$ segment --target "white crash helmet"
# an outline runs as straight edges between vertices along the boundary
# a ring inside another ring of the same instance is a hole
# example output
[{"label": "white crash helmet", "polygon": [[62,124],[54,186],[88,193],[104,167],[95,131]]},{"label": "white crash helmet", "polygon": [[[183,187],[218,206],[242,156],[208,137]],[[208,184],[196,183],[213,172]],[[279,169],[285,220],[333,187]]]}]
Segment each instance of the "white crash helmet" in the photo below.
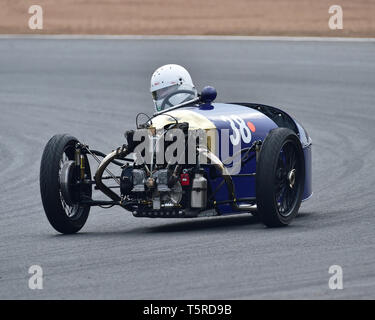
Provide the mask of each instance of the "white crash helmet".
[{"label": "white crash helmet", "polygon": [[197,91],[187,70],[182,66],[174,64],[170,64],[159,67],[151,77],[151,84],[150,89],[153,99],[156,111],[160,111],[193,99],[197,96]]}]

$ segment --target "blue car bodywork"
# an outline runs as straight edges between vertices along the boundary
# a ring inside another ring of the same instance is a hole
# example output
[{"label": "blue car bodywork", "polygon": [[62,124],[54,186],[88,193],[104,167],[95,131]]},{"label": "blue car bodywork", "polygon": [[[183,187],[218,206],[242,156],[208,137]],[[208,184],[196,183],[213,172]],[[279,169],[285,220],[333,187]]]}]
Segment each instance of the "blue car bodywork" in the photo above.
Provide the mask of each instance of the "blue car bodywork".
[{"label": "blue car bodywork", "polygon": [[[229,129],[229,134],[234,135],[233,128],[227,120],[234,116],[251,125],[252,129],[250,141],[245,142],[241,140],[241,148],[250,147],[254,141],[263,141],[270,131],[279,127],[285,127],[290,129],[297,134],[300,140],[304,155],[305,173],[304,191],[302,201],[309,199],[312,194],[312,165],[311,161],[312,143],[311,139],[302,125],[285,112],[275,107],[260,104],[250,103],[214,103],[210,104],[202,104],[198,106],[187,106],[175,111],[166,112],[179,120],[183,121],[187,114],[195,113],[197,117],[196,121],[192,115],[188,115],[191,122],[198,122],[202,123],[202,118],[206,119],[217,129],[219,140],[221,137],[221,130],[225,129]],[[246,198],[256,198],[255,176],[247,174],[256,172],[256,159],[254,158],[242,166],[238,175],[233,175],[232,178],[235,188],[235,196],[237,199]],[[216,177],[209,179],[209,183],[211,190],[216,190],[214,200],[219,203],[230,199],[227,188],[220,187],[223,183],[223,177]],[[216,206],[217,213],[222,215],[235,213],[231,205],[229,203]],[[229,153],[233,155],[233,146],[229,145]],[[221,139],[218,144],[221,147]],[[210,176],[207,169],[207,176]],[[202,124],[204,130],[205,129],[204,124]]]}]

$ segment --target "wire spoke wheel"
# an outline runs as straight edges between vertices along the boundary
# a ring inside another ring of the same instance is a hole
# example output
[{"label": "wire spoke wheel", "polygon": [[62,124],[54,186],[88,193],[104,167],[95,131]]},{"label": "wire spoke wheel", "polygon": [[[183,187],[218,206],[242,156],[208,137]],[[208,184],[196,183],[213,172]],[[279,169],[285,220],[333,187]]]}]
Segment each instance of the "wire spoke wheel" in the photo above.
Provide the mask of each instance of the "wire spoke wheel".
[{"label": "wire spoke wheel", "polygon": [[[72,146],[67,146],[64,150],[59,163],[59,185],[60,183],[59,193],[61,204],[67,216],[71,219],[78,219],[83,212],[85,208],[84,206],[80,206],[78,203],[69,205],[63,195],[61,188],[61,177],[65,168],[64,165],[68,162],[72,161],[74,158],[74,147]],[[74,189],[74,186],[71,186],[71,189]],[[71,191],[75,191],[77,190],[73,190]]]},{"label": "wire spoke wheel", "polygon": [[285,128],[278,128],[271,131],[267,136],[263,143],[257,164],[256,181],[256,191],[258,212],[262,220],[267,226],[273,227],[288,225],[298,212],[300,206],[304,188],[304,180],[305,170],[303,150],[299,139],[295,133],[289,129]]},{"label": "wire spoke wheel", "polygon": [[[78,183],[78,173],[74,163],[75,151],[78,140],[71,136],[64,134],[60,134],[52,137],[47,144],[43,152],[40,169],[40,187],[43,206],[47,217],[52,226],[59,232],[68,234],[78,232],[84,225],[87,219],[91,207],[80,204],[81,199],[86,197],[91,198],[92,194],[92,185],[83,185]],[[91,173],[88,161],[85,155],[85,177],[91,180]]]},{"label": "wire spoke wheel", "polygon": [[280,214],[286,216],[291,213],[291,209],[292,209],[297,199],[297,193],[300,181],[298,176],[301,168],[297,168],[298,164],[296,160],[296,148],[293,142],[289,141],[284,144],[279,155],[277,166],[275,172],[275,186],[277,186],[277,191],[275,194],[275,200],[277,203],[278,209]]}]

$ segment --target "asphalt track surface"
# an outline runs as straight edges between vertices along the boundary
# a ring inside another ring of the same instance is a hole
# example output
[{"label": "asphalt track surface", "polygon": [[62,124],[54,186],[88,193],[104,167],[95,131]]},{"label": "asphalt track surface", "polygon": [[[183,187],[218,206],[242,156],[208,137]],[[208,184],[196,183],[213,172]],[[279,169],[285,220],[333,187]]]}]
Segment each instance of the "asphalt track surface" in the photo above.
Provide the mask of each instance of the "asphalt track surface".
[{"label": "asphalt track surface", "polygon": [[[82,40],[1,39],[0,47],[0,298],[55,299],[214,299],[375,298],[375,188],[375,43],[279,41]],[[208,84],[217,87],[219,101],[242,101],[257,102],[282,107],[302,122],[313,139],[313,198],[303,204],[299,215],[289,227],[269,230],[250,215],[182,220],[135,218],[121,208],[92,209],[87,223],[79,234],[66,236],[57,234],[48,223],[41,204],[38,179],[41,154],[48,139],[56,133],[68,132],[95,148],[108,152],[123,143],[123,131],[134,128],[137,111],[152,113],[149,78],[154,69],[165,63],[178,63],[188,67],[199,89]],[[44,274],[43,290],[29,290],[28,285],[28,267],[36,264],[42,266]],[[339,265],[343,268],[344,290],[329,290],[330,265]]]}]

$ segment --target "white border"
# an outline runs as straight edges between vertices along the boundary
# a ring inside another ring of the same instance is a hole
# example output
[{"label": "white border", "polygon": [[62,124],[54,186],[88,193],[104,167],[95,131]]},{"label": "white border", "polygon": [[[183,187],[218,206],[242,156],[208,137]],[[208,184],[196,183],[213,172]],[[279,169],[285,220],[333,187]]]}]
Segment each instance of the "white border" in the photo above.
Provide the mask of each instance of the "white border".
[{"label": "white border", "polygon": [[36,39],[59,40],[68,40],[72,39],[85,40],[195,40],[236,41],[284,41],[307,42],[375,42],[375,38],[364,38],[342,37],[301,37],[279,36],[230,36],[224,35],[220,36],[212,35],[205,36],[201,35],[96,35],[76,34],[72,35],[68,34],[49,35],[39,34],[0,34],[0,39]]}]

